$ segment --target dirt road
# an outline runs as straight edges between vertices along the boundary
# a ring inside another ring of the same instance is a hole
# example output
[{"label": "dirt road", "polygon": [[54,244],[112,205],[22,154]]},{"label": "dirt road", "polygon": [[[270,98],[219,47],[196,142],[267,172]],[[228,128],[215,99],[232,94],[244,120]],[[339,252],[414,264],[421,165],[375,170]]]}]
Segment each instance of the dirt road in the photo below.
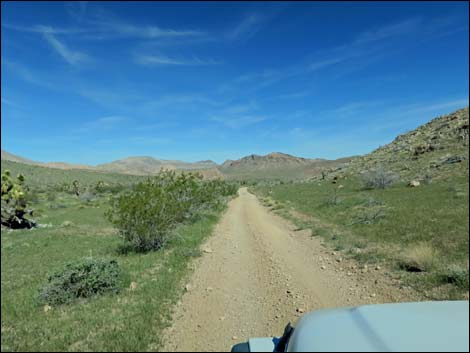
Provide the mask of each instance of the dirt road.
[{"label": "dirt road", "polygon": [[166,330],[163,350],[190,351],[229,351],[232,345],[252,337],[280,335],[288,321],[294,322],[304,312],[323,308],[402,300],[399,289],[389,288],[382,279],[381,268],[359,269],[351,262],[341,259],[340,255],[322,246],[320,238],[301,232],[295,231],[295,227],[260,204],[256,197],[242,187],[238,197],[230,202],[228,210],[216,228],[215,233],[203,247],[204,255],[194,263],[195,271],[186,287],[187,291],[175,309],[173,317],[173,326]]}]

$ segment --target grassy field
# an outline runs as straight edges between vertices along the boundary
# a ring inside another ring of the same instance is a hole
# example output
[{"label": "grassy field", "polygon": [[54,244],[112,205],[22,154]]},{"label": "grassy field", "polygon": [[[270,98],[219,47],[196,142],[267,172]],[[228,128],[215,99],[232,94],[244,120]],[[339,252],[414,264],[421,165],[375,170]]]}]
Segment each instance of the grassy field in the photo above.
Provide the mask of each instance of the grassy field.
[{"label": "grassy field", "polygon": [[303,183],[285,183],[272,186],[259,184],[254,190],[263,197],[266,204],[285,216],[295,220],[300,228],[310,228],[314,236],[322,236],[330,246],[351,256],[363,263],[384,265],[397,272],[404,281],[423,292],[424,296],[433,299],[454,299],[468,296],[469,222],[469,191],[468,176],[460,176],[434,182],[414,188],[399,184],[383,190],[379,189],[367,190],[363,189],[359,181],[353,179],[341,180],[336,184],[326,181]]},{"label": "grassy field", "polygon": [[1,171],[10,170],[12,175],[15,176],[19,173],[24,175],[29,185],[36,188],[57,185],[64,183],[70,184],[75,180],[79,180],[82,185],[89,185],[94,184],[99,181],[112,184],[118,184],[129,185],[145,179],[147,177],[120,174],[116,173],[103,173],[94,171],[80,170],[65,170],[45,167],[13,162],[12,161],[2,160],[1,163]]},{"label": "grassy field", "polygon": [[[158,349],[161,342],[161,333],[168,321],[172,305],[176,302],[182,293],[182,281],[189,272],[188,264],[193,257],[200,255],[199,246],[210,233],[222,210],[213,211],[200,217],[192,223],[180,226],[176,232],[177,236],[163,250],[139,254],[131,252],[125,255],[118,252],[121,241],[116,232],[105,219],[103,215],[108,206],[111,195],[105,194],[87,202],[67,193],[56,193],[54,199],[50,200],[49,193],[39,193],[38,200],[32,205],[41,215],[37,220],[43,226],[35,229],[8,231],[2,227],[1,246],[1,317],[2,324],[1,351],[138,351]],[[48,274],[61,267],[67,262],[89,256],[116,259],[125,273],[126,288],[118,294],[105,295],[47,309],[38,299],[39,289],[46,283]]]}]

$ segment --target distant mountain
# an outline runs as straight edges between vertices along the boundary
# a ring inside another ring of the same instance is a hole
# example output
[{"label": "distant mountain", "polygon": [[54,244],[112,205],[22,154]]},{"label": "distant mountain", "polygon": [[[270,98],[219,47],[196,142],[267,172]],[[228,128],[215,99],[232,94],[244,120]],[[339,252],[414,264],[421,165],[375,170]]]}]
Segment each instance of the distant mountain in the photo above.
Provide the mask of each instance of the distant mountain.
[{"label": "distant mountain", "polygon": [[6,151],[2,149],[1,152],[1,159],[25,164],[34,165],[53,168],[58,169],[63,169],[67,170],[72,169],[94,169],[94,167],[86,165],[76,164],[72,164],[64,162],[39,162],[35,161],[19,156],[13,154]]},{"label": "distant mountain", "polygon": [[246,168],[267,169],[276,168],[295,167],[307,165],[316,160],[309,159],[298,157],[283,153],[279,152],[274,152],[264,156],[258,155],[253,154],[236,160],[228,160],[223,163],[220,167],[221,170],[228,170],[234,168]]},{"label": "distant mountain", "polygon": [[146,175],[156,174],[163,169],[170,170],[204,170],[214,168],[218,165],[214,162],[209,160],[207,161],[193,162],[195,163],[172,160],[166,160],[156,159],[152,157],[144,156],[138,156],[134,157],[131,157],[96,166],[96,169],[127,174]]},{"label": "distant mountain", "polygon": [[394,141],[352,161],[350,165],[349,171],[355,173],[377,168],[384,168],[396,172],[405,177],[420,179],[428,177],[439,177],[459,173],[459,170],[468,172],[469,146],[469,108],[467,107],[449,114],[435,118],[427,123],[418,127],[414,130],[398,136]]},{"label": "distant mountain", "polygon": [[34,164],[32,165],[39,164],[39,163],[13,154],[1,149],[1,159],[20,163],[29,164]]},{"label": "distant mountain", "polygon": [[274,152],[264,156],[256,155],[251,155],[235,160],[226,160],[218,169],[229,178],[240,179],[298,179],[307,178],[319,174],[324,168],[335,168],[344,166],[348,164],[351,158],[348,157],[337,160],[315,159],[309,159],[295,156],[279,152]]},{"label": "distant mountain", "polygon": [[98,171],[103,172],[112,172],[124,174],[141,175],[150,175],[158,173],[161,169],[174,170],[183,170],[200,171],[203,175],[207,175],[211,177],[219,176],[222,174],[216,169],[217,165],[215,162],[209,160],[194,162],[195,163],[172,160],[162,160],[151,157],[131,157],[96,166],[92,166],[79,164],[72,164],[64,162],[39,162],[15,155],[2,149],[1,152],[1,159],[26,164],[35,165],[52,168],[69,170],[74,169],[81,169]]}]

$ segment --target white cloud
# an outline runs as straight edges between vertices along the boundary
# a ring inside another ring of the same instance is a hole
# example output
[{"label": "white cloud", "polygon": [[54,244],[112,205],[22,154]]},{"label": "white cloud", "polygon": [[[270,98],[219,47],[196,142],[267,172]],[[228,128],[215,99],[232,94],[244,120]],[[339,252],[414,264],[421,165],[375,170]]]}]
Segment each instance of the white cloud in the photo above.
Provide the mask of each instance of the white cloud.
[{"label": "white cloud", "polygon": [[43,74],[31,71],[29,68],[18,63],[7,60],[2,58],[2,65],[6,68],[10,70],[11,72],[22,80],[31,84],[50,89],[56,90],[59,88],[52,82],[53,80],[51,78],[45,79]]},{"label": "white cloud", "polygon": [[154,66],[158,66],[162,65],[166,66],[170,65],[185,66],[196,66],[215,65],[220,63],[213,60],[202,60],[198,58],[188,59],[174,58],[162,55],[135,55],[135,62],[141,65]]},{"label": "white cloud", "polygon": [[78,51],[74,51],[69,48],[63,43],[56,38],[52,33],[48,31],[44,31],[43,34],[44,39],[48,42],[53,49],[68,63],[72,65],[75,65],[85,61],[89,60],[89,56],[84,53]]},{"label": "white cloud", "polygon": [[40,25],[36,25],[28,27],[26,26],[21,26],[2,23],[2,27],[8,29],[23,32],[41,34],[47,33],[52,34],[69,34],[67,35],[86,33],[90,30],[83,28],[62,28]]},{"label": "white cloud", "polygon": [[109,39],[126,37],[152,39],[170,38],[197,37],[206,36],[206,33],[198,30],[190,29],[177,29],[161,28],[155,25],[137,25],[123,21],[112,13],[103,9],[96,13],[96,11],[88,16],[87,22],[95,31],[94,39]]},{"label": "white cloud", "polygon": [[354,42],[354,44],[359,44],[368,43],[376,41],[384,40],[390,37],[400,36],[405,35],[411,32],[418,30],[421,24],[421,19],[417,18],[411,18],[395,23],[389,24],[370,30],[364,32],[359,35]]},{"label": "white cloud", "polygon": [[[218,91],[223,93],[232,90],[241,90],[245,92],[253,92],[294,77],[324,70],[335,66],[336,70],[333,77],[337,78],[346,74],[361,70],[384,57],[394,50],[401,50],[394,47],[395,40],[407,40],[412,44],[414,36],[419,35],[428,38],[434,38],[443,34],[456,21],[448,21],[446,16],[436,19],[430,20],[426,22],[416,17],[374,28],[364,31],[347,43],[337,46],[320,50],[303,63],[280,69],[266,69],[260,72],[241,75],[236,79],[220,86]],[[240,30],[249,28],[250,23],[254,26],[256,20],[248,17],[245,21],[239,24]],[[446,34],[454,33],[456,31],[452,30]],[[399,48],[405,47],[401,44]]]},{"label": "white cloud", "polygon": [[227,38],[233,40],[244,38],[248,38],[252,36],[261,29],[261,27],[265,19],[265,17],[259,14],[252,13],[247,15],[232,29],[227,33]]},{"label": "white cloud", "polygon": [[87,10],[86,2],[82,2],[82,4],[77,6],[67,6],[69,14],[73,17],[80,23],[80,27],[62,28],[42,25],[26,26],[21,26],[2,23],[2,27],[16,31],[43,34],[47,33],[52,34],[76,35],[86,39],[103,40],[111,39],[128,38],[160,39],[163,38],[198,38],[208,36],[205,32],[191,29],[187,30],[161,28],[155,25],[135,25],[121,20],[111,13],[103,11],[91,13]]}]

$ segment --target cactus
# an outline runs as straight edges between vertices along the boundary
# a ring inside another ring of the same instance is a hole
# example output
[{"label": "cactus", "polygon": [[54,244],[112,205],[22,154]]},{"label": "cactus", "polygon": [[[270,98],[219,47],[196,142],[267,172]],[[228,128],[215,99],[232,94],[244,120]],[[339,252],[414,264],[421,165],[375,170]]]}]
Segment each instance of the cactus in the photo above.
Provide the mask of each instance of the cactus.
[{"label": "cactus", "polygon": [[25,195],[28,189],[24,184],[24,176],[20,174],[17,175],[17,182],[15,183],[11,177],[9,170],[5,170],[1,177],[1,224],[4,226],[15,229],[20,228],[33,228],[36,224],[34,222],[25,218],[26,215],[32,215],[33,211],[29,209],[25,197]]}]

